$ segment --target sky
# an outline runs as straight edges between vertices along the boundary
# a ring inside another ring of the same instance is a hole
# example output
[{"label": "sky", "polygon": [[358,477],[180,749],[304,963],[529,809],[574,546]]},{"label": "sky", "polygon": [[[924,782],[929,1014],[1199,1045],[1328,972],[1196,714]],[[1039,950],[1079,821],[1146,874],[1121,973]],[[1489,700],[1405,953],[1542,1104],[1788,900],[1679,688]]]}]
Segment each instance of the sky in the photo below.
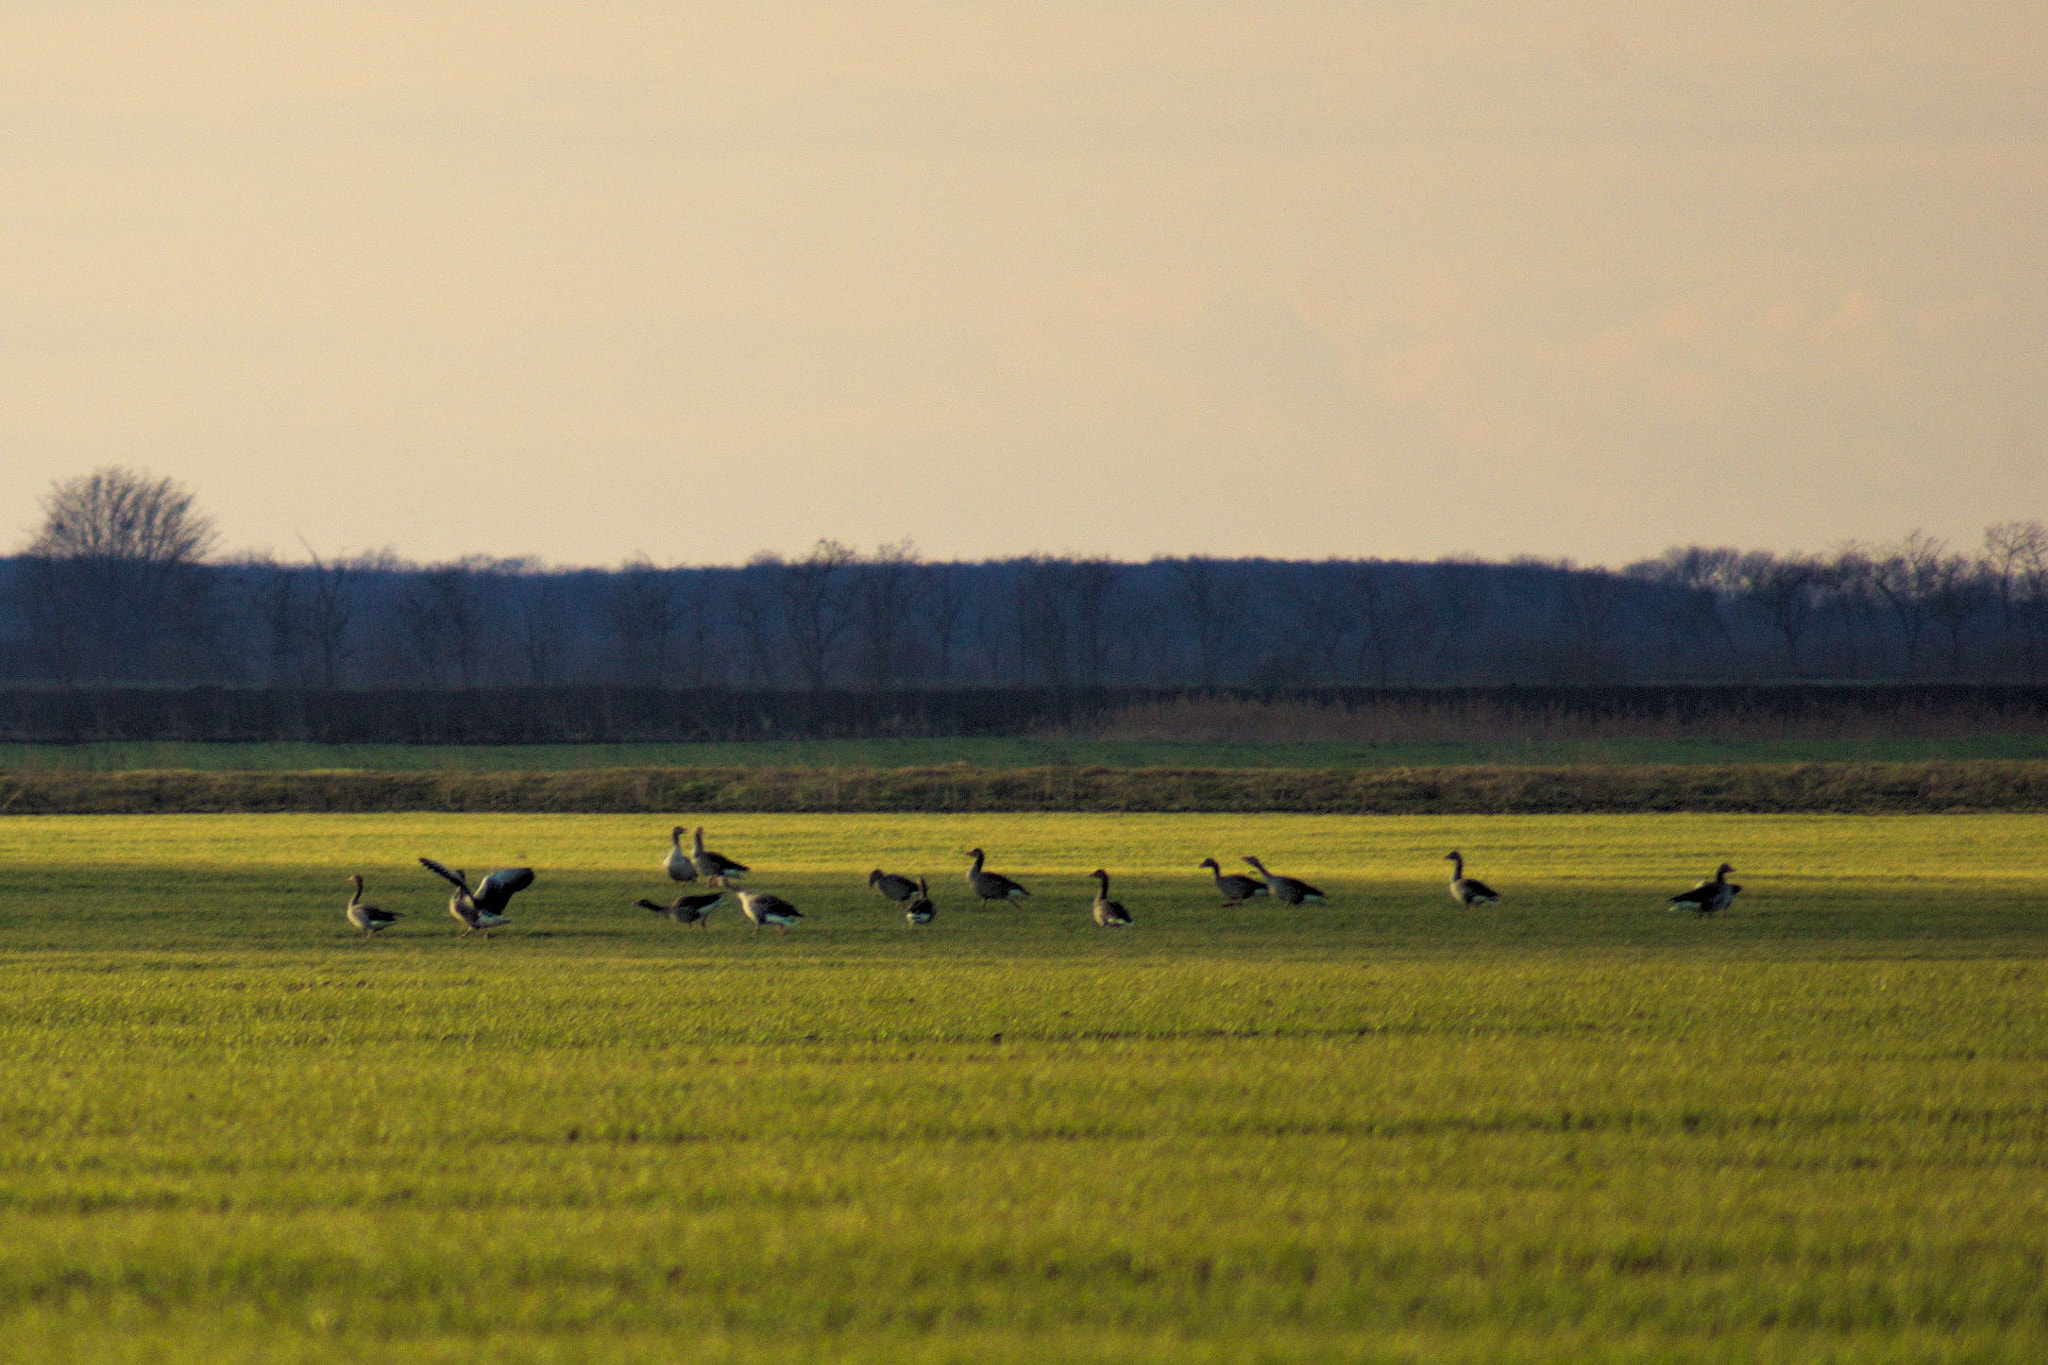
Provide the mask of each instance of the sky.
[{"label": "sky", "polygon": [[2048,517],[2048,9],[2034,2],[1441,0],[1413,3],[821,0],[533,2],[8,0],[0,38],[0,551],[27,542],[52,481],[118,463],[182,480],[234,551],[529,556],[560,564],[727,564],[832,538],[862,548],[908,540],[934,560],[1048,553],[1634,559],[1680,543],[1811,550],[1923,529],[1967,549],[1991,521]]}]

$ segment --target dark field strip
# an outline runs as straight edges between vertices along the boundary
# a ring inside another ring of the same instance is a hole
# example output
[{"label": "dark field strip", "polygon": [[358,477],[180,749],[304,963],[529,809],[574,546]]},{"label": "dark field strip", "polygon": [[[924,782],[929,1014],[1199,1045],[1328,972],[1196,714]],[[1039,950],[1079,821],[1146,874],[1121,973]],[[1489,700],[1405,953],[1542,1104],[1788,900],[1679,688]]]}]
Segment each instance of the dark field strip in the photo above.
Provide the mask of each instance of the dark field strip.
[{"label": "dark field strip", "polygon": [[377,772],[18,771],[0,775],[0,814],[74,814],[460,812],[699,812],[830,813],[1119,812],[1397,814],[1552,814],[1665,812],[1891,814],[2048,811],[2048,761],[1984,762],[1490,766],[1373,769],[1129,768],[1061,766],[1004,770],[966,767],[754,769],[660,768],[506,772],[423,771]]}]

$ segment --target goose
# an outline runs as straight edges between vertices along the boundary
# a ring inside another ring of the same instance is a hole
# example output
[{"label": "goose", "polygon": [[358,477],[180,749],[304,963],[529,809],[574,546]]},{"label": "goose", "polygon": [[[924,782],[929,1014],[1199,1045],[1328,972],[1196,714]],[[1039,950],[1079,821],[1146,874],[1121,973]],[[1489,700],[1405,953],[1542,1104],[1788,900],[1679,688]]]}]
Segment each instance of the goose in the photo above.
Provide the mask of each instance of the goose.
[{"label": "goose", "polygon": [[645,898],[635,901],[636,906],[668,917],[679,924],[696,924],[704,926],[712,909],[724,898],[725,891],[680,895],[672,904],[664,906]]},{"label": "goose", "polygon": [[353,886],[353,894],[346,906],[345,913],[347,919],[364,937],[369,937],[390,926],[400,915],[362,902],[364,879],[359,875],[353,875],[346,880]]},{"label": "goose", "polygon": [[714,885],[727,888],[732,885],[737,875],[750,871],[749,867],[704,847],[704,829],[698,826],[693,834],[693,860],[696,871]]},{"label": "goose", "polygon": [[777,896],[763,892],[738,890],[742,914],[755,926],[756,932],[765,925],[776,927],[779,933],[786,934],[789,927],[803,917],[792,904]]},{"label": "goose", "polygon": [[1719,866],[1713,879],[1701,882],[1697,887],[1670,898],[1669,905],[1671,910],[1691,909],[1701,916],[1710,916],[1727,908],[1743,887],[1727,881],[1728,874],[1736,869],[1724,862]]},{"label": "goose", "polygon": [[878,868],[871,871],[867,879],[867,885],[892,902],[903,905],[919,893],[919,884],[901,875],[886,872]]},{"label": "goose", "polygon": [[487,939],[491,929],[510,923],[504,913],[514,895],[534,883],[535,875],[531,868],[513,868],[494,871],[473,889],[467,884],[465,871],[452,870],[430,858],[418,858],[420,864],[454,885],[456,889],[449,902],[449,914],[465,926],[461,938],[481,930]]},{"label": "goose", "polygon": [[1092,904],[1092,917],[1099,927],[1123,927],[1131,924],[1132,918],[1126,906],[1108,897],[1109,875],[1106,870],[1098,869],[1089,874],[1098,884],[1098,892]]},{"label": "goose", "polygon": [[1302,880],[1270,873],[1256,857],[1245,856],[1242,860],[1255,869],[1263,879],[1267,893],[1284,904],[1295,907],[1305,903],[1323,903],[1325,899],[1323,892]]},{"label": "goose", "polygon": [[1205,858],[1198,866],[1211,870],[1217,887],[1226,905],[1239,905],[1256,896],[1269,894],[1265,883],[1255,878],[1239,874],[1223,874],[1215,858]]},{"label": "goose", "polygon": [[1460,852],[1454,850],[1445,856],[1447,860],[1453,861],[1454,867],[1449,886],[1449,894],[1452,899],[1466,906],[1497,903],[1502,897],[1484,882],[1464,876],[1464,861]]},{"label": "goose", "polygon": [[920,876],[916,888],[916,898],[910,901],[905,910],[906,921],[912,925],[929,924],[936,916],[936,905],[930,897],[925,877]]},{"label": "goose", "polygon": [[1020,884],[1001,874],[983,871],[984,851],[978,847],[968,851],[973,862],[966,876],[967,883],[977,897],[984,901],[1028,899],[1030,893]]},{"label": "goose", "polygon": [[668,877],[677,884],[686,884],[696,880],[698,873],[690,855],[683,851],[681,843],[685,828],[677,825],[671,832],[672,847],[661,864]]}]

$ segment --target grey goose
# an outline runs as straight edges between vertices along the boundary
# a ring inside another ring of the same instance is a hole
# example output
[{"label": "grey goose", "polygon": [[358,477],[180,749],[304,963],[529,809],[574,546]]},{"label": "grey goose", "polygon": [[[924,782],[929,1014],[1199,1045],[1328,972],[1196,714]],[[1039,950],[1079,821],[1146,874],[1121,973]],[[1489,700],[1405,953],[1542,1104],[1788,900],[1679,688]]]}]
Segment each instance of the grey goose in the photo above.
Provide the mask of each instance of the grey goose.
[{"label": "grey goose", "polygon": [[1270,873],[1257,857],[1246,856],[1242,860],[1255,869],[1263,879],[1268,894],[1282,903],[1291,906],[1298,906],[1307,903],[1323,903],[1325,899],[1324,892],[1300,879]]},{"label": "grey goose", "polygon": [[685,829],[681,826],[674,826],[671,833],[671,849],[663,860],[662,867],[671,881],[680,885],[696,881],[698,874],[691,855],[684,852],[681,842]]},{"label": "grey goose", "polygon": [[922,925],[931,923],[936,914],[936,905],[930,897],[925,877],[920,876],[916,888],[916,895],[905,908],[905,918],[910,925]]},{"label": "grey goose", "polygon": [[1259,879],[1239,874],[1224,874],[1214,857],[1204,859],[1198,866],[1211,870],[1218,891],[1226,905],[1239,905],[1254,897],[1269,894],[1266,884]]},{"label": "grey goose", "polygon": [[1728,882],[1727,875],[1736,869],[1724,862],[1718,868],[1714,877],[1689,890],[1672,897],[1668,903],[1671,910],[1690,909],[1700,916],[1711,916],[1727,908],[1742,889],[1740,885]]},{"label": "grey goose", "polygon": [[968,851],[973,862],[965,878],[974,894],[983,901],[1020,900],[1029,897],[1030,893],[1019,883],[1001,874],[984,870],[985,853],[978,847]]},{"label": "grey goose", "polygon": [[907,903],[919,893],[919,884],[906,877],[876,868],[869,873],[866,884],[886,899],[900,905]]},{"label": "grey goose", "polygon": [[693,862],[697,872],[713,884],[722,887],[730,887],[738,875],[750,871],[749,867],[714,851],[707,850],[704,845],[704,829],[698,826],[693,833]]},{"label": "grey goose", "polygon": [[1110,898],[1108,893],[1110,878],[1106,870],[1098,869],[1089,874],[1098,884],[1097,894],[1091,905],[1092,918],[1099,927],[1123,927],[1132,924],[1131,914],[1123,904]]},{"label": "grey goose", "polygon": [[786,934],[789,927],[804,918],[791,903],[770,893],[738,890],[741,912],[755,927],[756,931],[765,926],[775,927],[779,933]]},{"label": "grey goose", "polygon": [[1499,903],[1501,896],[1484,882],[1464,875],[1464,861],[1460,852],[1454,850],[1444,856],[1455,864],[1449,884],[1449,896],[1464,906]]},{"label": "grey goose", "polygon": [[481,930],[488,939],[490,930],[510,923],[504,912],[515,894],[533,884],[536,876],[531,868],[511,868],[494,871],[473,889],[469,884],[464,871],[450,869],[434,860],[423,857],[418,859],[420,864],[454,885],[455,889],[449,901],[449,914],[465,926],[461,938]]},{"label": "grey goose", "polygon": [[362,901],[364,879],[358,874],[350,876],[346,881],[353,886],[353,894],[345,908],[345,915],[349,923],[365,937],[373,936],[393,923],[402,916]]},{"label": "grey goose", "polygon": [[645,898],[635,901],[636,906],[667,917],[679,924],[697,924],[704,927],[711,911],[726,893],[722,890],[706,893],[682,894],[673,902],[665,906]]}]

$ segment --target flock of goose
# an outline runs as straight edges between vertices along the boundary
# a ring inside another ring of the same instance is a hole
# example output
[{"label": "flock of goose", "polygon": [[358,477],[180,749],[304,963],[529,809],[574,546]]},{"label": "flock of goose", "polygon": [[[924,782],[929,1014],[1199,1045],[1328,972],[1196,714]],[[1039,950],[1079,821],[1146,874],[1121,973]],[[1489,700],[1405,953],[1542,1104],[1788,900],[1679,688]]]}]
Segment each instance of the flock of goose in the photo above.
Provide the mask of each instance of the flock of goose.
[{"label": "flock of goose", "polygon": [[[786,898],[738,886],[750,867],[705,847],[703,827],[694,830],[692,851],[682,849],[683,826],[671,831],[671,849],[660,865],[678,892],[668,905],[644,898],[634,904],[678,923],[705,926],[710,914],[729,892],[737,898],[741,915],[758,930],[770,926],[782,934],[805,917]],[[472,886],[464,872],[423,856],[417,862],[453,886],[448,913],[463,926],[460,937],[508,925],[511,898],[535,882],[533,868],[500,868]],[[1270,872],[1256,856],[1242,859],[1257,875],[1225,873],[1215,858],[1204,858],[1197,866],[1209,871],[1225,906],[1237,906],[1262,895],[1287,906],[1324,903],[1324,893],[1306,881]],[[913,878],[876,868],[867,876],[867,886],[902,910],[907,923],[914,926],[930,924],[938,913],[925,876]],[[1742,888],[1727,878],[1735,869],[1724,861],[1712,878],[1670,898],[1668,907],[1710,917],[1727,908]],[[1031,893],[1015,879],[986,869],[984,849],[970,849],[966,882],[973,895],[983,903],[1027,900]],[[347,921],[363,936],[373,936],[403,917],[363,901],[364,879],[358,874],[347,879],[354,891],[344,910]],[[1455,849],[1444,857],[1454,865],[1447,888],[1451,899],[1466,907],[1499,903],[1501,895],[1484,882],[1466,875],[1463,855]],[[1110,873],[1098,868],[1088,875],[1098,884],[1090,915],[1101,928],[1122,927],[1133,923],[1129,908],[1109,896]],[[713,889],[699,893],[681,889],[701,879]]]}]

